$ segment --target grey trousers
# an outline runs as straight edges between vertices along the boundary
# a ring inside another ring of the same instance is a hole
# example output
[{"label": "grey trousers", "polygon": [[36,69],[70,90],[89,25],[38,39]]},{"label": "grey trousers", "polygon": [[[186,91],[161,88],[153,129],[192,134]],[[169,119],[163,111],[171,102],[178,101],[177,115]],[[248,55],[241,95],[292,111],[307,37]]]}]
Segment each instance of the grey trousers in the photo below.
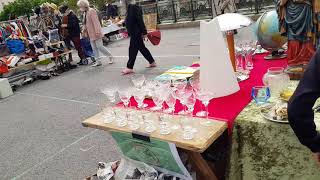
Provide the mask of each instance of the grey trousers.
[{"label": "grey trousers", "polygon": [[103,43],[102,39],[97,39],[99,40],[90,41],[90,43],[92,47],[94,54],[94,55],[97,60],[102,56],[100,56],[100,52],[105,56],[109,57],[112,56],[110,51],[103,45]]}]

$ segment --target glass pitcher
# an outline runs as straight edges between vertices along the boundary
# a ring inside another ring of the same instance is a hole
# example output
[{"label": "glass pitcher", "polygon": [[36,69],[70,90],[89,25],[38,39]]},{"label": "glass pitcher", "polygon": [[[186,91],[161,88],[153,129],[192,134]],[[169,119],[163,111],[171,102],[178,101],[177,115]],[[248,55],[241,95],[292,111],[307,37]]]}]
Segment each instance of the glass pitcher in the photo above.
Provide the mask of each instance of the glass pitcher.
[{"label": "glass pitcher", "polygon": [[271,92],[271,100],[274,100],[278,98],[280,94],[283,89],[287,88],[290,79],[289,75],[284,72],[284,68],[280,67],[270,67],[267,72],[263,77],[263,82],[265,86],[268,86]]}]

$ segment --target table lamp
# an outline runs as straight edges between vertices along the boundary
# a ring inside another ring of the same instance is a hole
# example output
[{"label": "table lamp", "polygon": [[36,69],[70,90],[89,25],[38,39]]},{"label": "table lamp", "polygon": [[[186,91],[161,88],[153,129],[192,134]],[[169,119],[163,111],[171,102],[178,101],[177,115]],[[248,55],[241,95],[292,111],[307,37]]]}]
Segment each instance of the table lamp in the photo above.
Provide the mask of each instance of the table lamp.
[{"label": "table lamp", "polygon": [[200,27],[200,84],[201,88],[212,92],[216,98],[226,96],[237,92],[240,88],[230,60],[226,44],[223,37],[219,24],[218,19],[214,19],[209,22],[202,21]]},{"label": "table lamp", "polygon": [[221,31],[225,32],[228,45],[229,52],[230,58],[234,71],[236,71],[236,67],[235,62],[236,61],[235,54],[234,34],[234,30],[249,26],[250,25],[252,24],[252,20],[249,18],[241,14],[233,13],[227,13],[218,16],[214,19],[218,19]]}]

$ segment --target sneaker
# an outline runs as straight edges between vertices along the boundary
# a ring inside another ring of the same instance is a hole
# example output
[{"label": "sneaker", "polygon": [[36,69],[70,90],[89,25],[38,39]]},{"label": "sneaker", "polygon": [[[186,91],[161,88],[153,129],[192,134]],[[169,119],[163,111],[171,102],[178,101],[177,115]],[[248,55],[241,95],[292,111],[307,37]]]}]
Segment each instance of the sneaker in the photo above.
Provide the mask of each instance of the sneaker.
[{"label": "sneaker", "polygon": [[112,56],[108,57],[109,61],[109,64],[113,64],[114,62],[114,58],[115,57]]},{"label": "sneaker", "polygon": [[157,66],[156,62],[152,62],[154,63],[148,64],[150,65],[146,67],[148,68],[152,68],[157,67]]},{"label": "sneaker", "polygon": [[97,61],[93,63],[92,66],[93,67],[101,66],[102,65],[101,61]]},{"label": "sneaker", "polygon": [[122,70],[122,75],[126,75],[134,73],[133,69],[125,68],[126,69]]},{"label": "sneaker", "polygon": [[76,64],[81,65],[88,65],[88,60],[84,59],[81,60]]}]

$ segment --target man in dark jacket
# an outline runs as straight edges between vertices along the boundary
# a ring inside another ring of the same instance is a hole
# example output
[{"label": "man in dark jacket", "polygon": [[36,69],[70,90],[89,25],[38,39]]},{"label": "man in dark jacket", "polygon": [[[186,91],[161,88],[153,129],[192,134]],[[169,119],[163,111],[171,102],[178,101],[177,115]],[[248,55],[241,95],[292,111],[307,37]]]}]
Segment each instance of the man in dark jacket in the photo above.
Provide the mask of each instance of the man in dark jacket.
[{"label": "man in dark jacket", "polygon": [[79,22],[80,22],[76,15],[75,15],[71,9],[70,11],[67,5],[64,5],[59,8],[59,9],[62,14],[67,17],[67,22],[63,22],[63,23],[61,26],[61,27],[66,29],[67,31],[67,37],[64,38],[67,40],[71,40],[73,43],[80,59],[79,65],[83,65],[86,58],[83,50],[81,45],[80,34],[81,32]]},{"label": "man in dark jacket", "polygon": [[146,47],[144,43],[144,39],[146,38],[147,32],[143,19],[143,14],[141,8],[137,5],[131,2],[128,6],[127,10],[127,14],[125,22],[125,25],[127,29],[128,33],[130,37],[129,56],[129,59],[127,64],[127,68],[122,71],[123,74],[128,74],[133,73],[133,69],[138,51],[142,52],[141,53],[149,63],[148,69],[149,68],[156,67],[156,65],[155,61],[150,52]]},{"label": "man in dark jacket", "polygon": [[318,50],[311,60],[306,71],[297,88],[293,96],[290,100],[288,107],[288,115],[290,124],[295,133],[302,144],[306,146],[312,151],[317,162],[320,166],[320,136],[316,129],[316,126],[314,120],[314,116],[313,107],[316,101],[320,96],[320,50]]},{"label": "man in dark jacket", "polygon": [[116,6],[112,5],[111,2],[107,1],[109,2],[105,5],[105,9],[104,9],[106,13],[107,19],[111,19],[109,18],[113,19],[117,16],[118,16],[117,10]]}]

